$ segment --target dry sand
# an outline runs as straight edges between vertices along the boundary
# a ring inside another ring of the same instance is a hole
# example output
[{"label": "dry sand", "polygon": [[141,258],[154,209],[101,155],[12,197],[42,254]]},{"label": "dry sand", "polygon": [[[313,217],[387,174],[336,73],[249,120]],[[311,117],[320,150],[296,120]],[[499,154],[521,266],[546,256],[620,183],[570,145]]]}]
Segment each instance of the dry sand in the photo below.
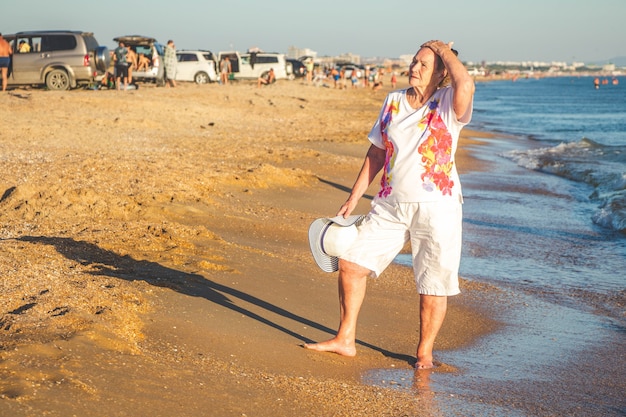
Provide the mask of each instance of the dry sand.
[{"label": "dry sand", "polygon": [[[364,385],[359,376],[370,368],[411,368],[417,340],[418,299],[409,269],[395,265],[370,283],[359,326],[357,358],[307,351],[299,346],[304,342],[329,338],[337,326],[336,276],[318,270],[308,252],[307,229],[314,218],[334,214],[346,198],[368,146],[366,138],[387,90],[313,88],[296,81],[284,81],[262,89],[244,81],[230,86],[181,84],[177,89],[143,86],[137,91],[88,91],[54,92],[19,89],[0,95],[0,114],[4,122],[0,137],[0,272],[0,416],[332,416],[429,416],[429,394],[417,372],[414,393]],[[498,324],[477,305],[495,291],[463,280],[463,294],[450,300],[449,314],[436,345],[438,351],[466,346]],[[461,171],[484,168],[462,149],[458,150]],[[445,363],[434,372],[454,372],[454,366]],[[359,210],[366,213],[370,201],[364,197]]]}]

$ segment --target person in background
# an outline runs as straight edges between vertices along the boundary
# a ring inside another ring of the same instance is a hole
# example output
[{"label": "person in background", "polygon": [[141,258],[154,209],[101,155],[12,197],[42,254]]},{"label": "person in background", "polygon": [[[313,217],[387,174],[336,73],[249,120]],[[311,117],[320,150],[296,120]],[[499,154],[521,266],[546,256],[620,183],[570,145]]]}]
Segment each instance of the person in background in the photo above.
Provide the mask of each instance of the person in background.
[{"label": "person in background", "polygon": [[345,67],[343,67],[340,69],[339,80],[339,88],[341,89],[345,89],[347,88],[346,81],[346,71]]},{"label": "person in background", "polygon": [[0,72],[2,76],[2,91],[6,91],[8,83],[8,71],[11,61],[11,55],[13,54],[13,50],[10,44],[4,38],[0,32]]},{"label": "person in background", "polygon": [[128,81],[131,85],[133,81],[133,77],[132,75],[133,71],[137,69],[138,65],[138,58],[136,52],[131,48],[133,47],[129,47],[128,50],[127,59],[129,64],[128,71]]},{"label": "person in background", "polygon": [[115,55],[114,50],[109,51],[110,59],[109,67],[107,69],[101,80],[100,84],[100,88],[114,89],[116,88],[115,69]]},{"label": "person in background", "polygon": [[334,83],[334,88],[338,88],[340,78],[340,74],[339,70],[335,67],[333,67],[330,72],[330,76],[331,76]]},{"label": "person in background", "polygon": [[164,57],[165,79],[167,83],[167,86],[176,87],[176,81],[175,81],[177,69],[177,60],[175,46],[173,40],[168,40],[167,44],[165,48]]},{"label": "person in background", "polygon": [[138,60],[137,71],[147,71],[149,67],[150,63],[150,60],[146,57],[144,53],[140,53],[138,57]]},{"label": "person in background", "polygon": [[371,73],[370,78],[371,76],[371,84],[372,90],[376,91],[382,87],[382,80],[380,77],[380,71],[378,68],[374,68]]},{"label": "person in background", "polygon": [[265,72],[258,78],[258,82],[257,85],[259,89],[262,85],[267,85],[272,84],[275,80],[275,75],[274,70],[272,67],[269,71]]},{"label": "person in background", "polygon": [[318,86],[323,85],[326,79],[326,75],[325,71],[321,68],[314,68],[313,72],[314,72],[312,83],[314,86]]},{"label": "person in background", "polygon": [[433,349],[435,340],[446,314],[448,297],[459,293],[458,271],[461,253],[462,195],[454,157],[461,130],[472,118],[474,81],[449,44],[437,40],[423,43],[414,57],[409,69],[409,88],[391,92],[387,95],[379,115],[368,136],[371,143],[360,172],[348,198],[336,214],[348,218],[376,175],[382,170],[381,188],[372,202],[372,208],[359,227],[357,239],[339,260],[339,291],[340,319],[337,334],[331,340],[303,345],[307,349],[349,356],[356,356],[356,332],[358,315],[365,296],[367,277],[377,277],[394,259],[407,242],[411,241],[414,276],[420,298],[420,331],[415,364],[416,369],[434,368]]},{"label": "person in background", "polygon": [[306,79],[308,84],[311,85],[313,80],[314,68],[314,62],[313,58],[307,58],[305,62],[306,74]]},{"label": "person in background", "polygon": [[117,48],[114,51],[114,55],[113,55],[115,62],[116,82],[117,90],[121,89],[121,82],[123,80],[124,90],[127,90],[128,84],[128,72],[129,64],[127,56],[128,54],[128,48],[126,48],[124,42],[120,41]]},{"label": "person in background", "polygon": [[352,72],[351,73],[351,80],[352,88],[357,88],[359,87],[359,83],[358,72],[357,68],[353,68]]},{"label": "person in background", "polygon": [[19,43],[18,52],[21,53],[28,53],[31,51],[31,47],[30,46],[26,41],[22,40]]},{"label": "person in background", "polygon": [[227,85],[229,80],[230,73],[232,72],[232,68],[230,60],[228,56],[225,56],[220,62],[220,80],[223,85]]}]

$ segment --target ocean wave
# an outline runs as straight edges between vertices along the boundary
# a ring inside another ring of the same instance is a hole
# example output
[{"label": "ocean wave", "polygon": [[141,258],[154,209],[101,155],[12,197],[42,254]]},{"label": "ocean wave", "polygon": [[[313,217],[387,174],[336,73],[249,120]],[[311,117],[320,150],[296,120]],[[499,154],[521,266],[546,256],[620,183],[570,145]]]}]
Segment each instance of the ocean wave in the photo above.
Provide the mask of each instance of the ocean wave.
[{"label": "ocean wave", "polygon": [[507,152],[503,156],[514,161],[520,166],[529,169],[555,175],[592,186],[594,190],[589,197],[593,201],[598,202],[598,209],[592,217],[592,221],[600,226],[626,233],[626,146],[606,146],[589,139],[584,138],[577,142],[562,143],[553,147],[525,150],[518,150]]}]

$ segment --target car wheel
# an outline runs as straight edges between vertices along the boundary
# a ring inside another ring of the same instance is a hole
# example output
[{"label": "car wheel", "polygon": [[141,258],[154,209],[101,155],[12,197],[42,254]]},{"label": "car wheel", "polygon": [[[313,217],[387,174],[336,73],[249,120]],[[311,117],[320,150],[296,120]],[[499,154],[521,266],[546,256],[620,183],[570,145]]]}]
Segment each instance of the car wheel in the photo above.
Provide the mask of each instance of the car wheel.
[{"label": "car wheel", "polygon": [[47,74],[46,79],[46,85],[49,90],[68,90],[70,87],[70,79],[68,74],[64,70],[58,69],[54,69]]},{"label": "car wheel", "polygon": [[106,72],[108,68],[110,61],[110,57],[107,46],[99,46],[95,51],[95,60],[96,68],[102,72]]},{"label": "car wheel", "polygon": [[199,72],[195,74],[194,78],[194,82],[197,84],[205,84],[209,82],[210,81],[209,78],[208,74],[204,72]]}]

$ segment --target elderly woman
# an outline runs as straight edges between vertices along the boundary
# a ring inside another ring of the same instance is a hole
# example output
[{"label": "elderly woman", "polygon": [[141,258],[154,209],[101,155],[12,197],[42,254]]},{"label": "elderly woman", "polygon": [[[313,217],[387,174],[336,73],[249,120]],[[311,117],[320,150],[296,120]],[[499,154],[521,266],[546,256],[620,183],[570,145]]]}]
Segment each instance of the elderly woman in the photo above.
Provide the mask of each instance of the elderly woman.
[{"label": "elderly woman", "polygon": [[455,152],[461,129],[471,120],[474,81],[449,44],[439,41],[430,41],[423,44],[413,59],[409,71],[409,88],[389,93],[368,137],[371,143],[360,172],[346,202],[342,205],[337,214],[346,217],[350,215],[376,175],[383,169],[380,190],[373,201],[371,210],[359,227],[358,239],[339,259],[339,278],[340,325],[336,336],[328,341],[304,345],[309,349],[351,356],[356,355],[356,331],[358,315],[366,292],[366,281],[368,276],[376,277],[389,265],[407,242],[411,241],[414,275],[420,299],[420,332],[415,368],[420,369],[433,368],[433,344],[446,315],[448,296],[459,294],[458,273],[461,250],[462,200],[461,189],[455,162]]}]

